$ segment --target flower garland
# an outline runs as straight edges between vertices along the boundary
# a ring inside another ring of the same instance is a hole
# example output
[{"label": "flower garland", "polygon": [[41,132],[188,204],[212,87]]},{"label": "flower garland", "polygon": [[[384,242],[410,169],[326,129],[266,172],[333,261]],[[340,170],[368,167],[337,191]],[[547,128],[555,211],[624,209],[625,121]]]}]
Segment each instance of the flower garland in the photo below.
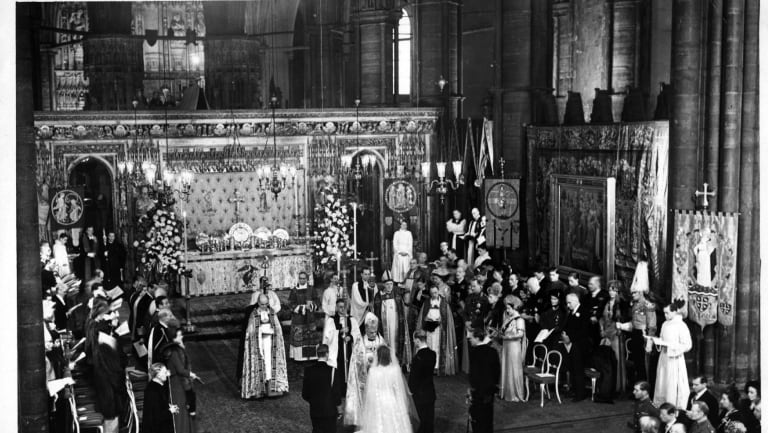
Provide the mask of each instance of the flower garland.
[{"label": "flower garland", "polygon": [[181,248],[182,240],[182,224],[177,218],[174,212],[160,208],[154,208],[138,220],[137,234],[138,238],[132,245],[137,249],[140,265],[146,271],[156,271],[160,274],[173,273],[179,273],[184,267]]},{"label": "flower garland", "polygon": [[344,257],[351,257],[353,252],[350,246],[349,232],[350,230],[350,220],[347,207],[346,205],[342,205],[340,200],[336,198],[334,192],[325,194],[326,201],[315,210],[315,224],[313,248],[314,254],[318,264],[325,266],[332,262],[336,262],[339,256]]}]

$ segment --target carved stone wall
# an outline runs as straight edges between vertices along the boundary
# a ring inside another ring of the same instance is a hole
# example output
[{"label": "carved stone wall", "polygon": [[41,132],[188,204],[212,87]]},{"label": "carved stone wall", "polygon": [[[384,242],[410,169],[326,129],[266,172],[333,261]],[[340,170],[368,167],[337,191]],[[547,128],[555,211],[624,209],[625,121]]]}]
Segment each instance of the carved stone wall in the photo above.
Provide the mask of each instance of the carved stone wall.
[{"label": "carved stone wall", "polygon": [[131,102],[137,89],[142,88],[143,69],[142,54],[142,40],[119,36],[105,36],[93,35],[83,41],[85,74],[90,85],[90,94],[84,108],[91,110],[126,110],[131,108]]}]

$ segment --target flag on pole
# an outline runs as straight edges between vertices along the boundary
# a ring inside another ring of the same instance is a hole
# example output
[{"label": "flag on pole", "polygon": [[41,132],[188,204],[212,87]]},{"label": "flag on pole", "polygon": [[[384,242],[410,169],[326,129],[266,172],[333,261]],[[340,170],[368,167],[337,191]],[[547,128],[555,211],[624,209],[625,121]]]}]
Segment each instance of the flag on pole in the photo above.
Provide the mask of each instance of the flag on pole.
[{"label": "flag on pole", "polygon": [[492,175],[494,173],[493,162],[494,158],[493,151],[493,122],[484,117],[482,127],[481,136],[479,166],[479,177],[481,180],[484,178],[486,166],[490,165]]},{"label": "flag on pole", "polygon": [[[474,142],[472,122],[471,118],[467,118],[467,122],[465,140],[465,162],[470,151],[471,153],[471,162],[474,169],[475,177],[477,177],[479,172],[478,167],[478,160],[476,156]],[[464,180],[468,183],[470,179],[468,172]],[[464,166],[469,167],[469,164]]]}]

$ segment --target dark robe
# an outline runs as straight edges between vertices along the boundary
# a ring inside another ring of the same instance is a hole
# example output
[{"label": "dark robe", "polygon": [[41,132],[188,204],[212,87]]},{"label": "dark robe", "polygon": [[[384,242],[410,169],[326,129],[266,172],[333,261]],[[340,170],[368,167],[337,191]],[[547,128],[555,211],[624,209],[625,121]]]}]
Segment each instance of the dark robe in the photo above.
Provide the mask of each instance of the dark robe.
[{"label": "dark robe", "polygon": [[51,288],[57,285],[55,274],[51,271],[44,268],[45,264],[41,264],[41,274],[42,288],[43,298],[49,294]]},{"label": "dark robe", "polygon": [[[93,239],[90,239],[86,233],[83,233],[80,240],[80,256],[83,262],[83,267],[82,276],[85,281],[92,277],[95,270],[101,267],[100,258],[101,258],[99,241],[97,236],[94,234]],[[88,253],[93,253],[94,257],[88,257]]]},{"label": "dark robe", "polygon": [[[351,331],[352,327],[351,316],[347,315],[342,317],[337,312],[332,318],[338,336],[337,362],[336,372],[333,379],[333,385],[334,395],[337,396],[336,405],[341,404],[341,398],[346,395],[346,380],[348,371],[347,367],[351,358],[354,341],[352,337],[349,342],[345,342],[346,335],[352,336]],[[342,324],[345,319],[346,322],[344,327],[346,334],[342,329]]]},{"label": "dark robe", "polygon": [[377,292],[374,298],[374,313],[379,319],[379,331],[382,336],[386,335],[384,331],[385,323],[386,319],[382,317],[382,304],[385,300],[394,299],[396,308],[397,320],[398,320],[396,342],[397,347],[393,348],[398,358],[401,365],[406,367],[410,364],[411,358],[411,341],[404,301],[394,290],[389,294],[385,294],[381,291]]},{"label": "dark robe", "polygon": [[[540,315],[540,321],[539,323],[542,329],[548,329],[552,330],[551,334],[542,342],[551,350],[556,346],[559,340],[566,314],[564,310],[559,307],[555,309],[551,308]],[[535,336],[533,336],[534,340]]]},{"label": "dark robe", "polygon": [[104,253],[103,258],[105,266],[105,274],[106,288],[109,290],[117,286],[122,286],[123,282],[121,272],[125,265],[126,255],[125,249],[119,242],[115,241],[113,242],[108,242],[104,249]]},{"label": "dark robe", "polygon": [[110,325],[105,322],[95,324],[93,348],[93,384],[96,391],[96,409],[108,420],[122,415],[127,406],[127,391],[125,379],[125,368],[127,364],[123,351],[103,343],[98,343],[98,332],[102,332],[112,334]]},{"label": "dark robe", "polygon": [[143,410],[141,431],[144,433],[175,433],[172,414],[169,410],[169,388],[167,382],[162,385],[154,381],[150,381],[144,392]]}]

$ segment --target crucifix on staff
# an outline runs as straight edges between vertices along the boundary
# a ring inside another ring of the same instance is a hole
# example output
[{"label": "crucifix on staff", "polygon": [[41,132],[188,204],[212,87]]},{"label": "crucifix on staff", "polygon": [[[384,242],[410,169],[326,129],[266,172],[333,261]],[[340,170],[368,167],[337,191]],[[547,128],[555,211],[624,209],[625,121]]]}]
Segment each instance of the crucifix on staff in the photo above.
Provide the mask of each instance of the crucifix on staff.
[{"label": "crucifix on staff", "polygon": [[239,217],[240,209],[240,203],[243,203],[245,200],[243,196],[239,194],[239,190],[236,188],[234,191],[233,196],[227,199],[229,203],[234,203],[235,207],[235,223],[240,222],[240,215]]}]

